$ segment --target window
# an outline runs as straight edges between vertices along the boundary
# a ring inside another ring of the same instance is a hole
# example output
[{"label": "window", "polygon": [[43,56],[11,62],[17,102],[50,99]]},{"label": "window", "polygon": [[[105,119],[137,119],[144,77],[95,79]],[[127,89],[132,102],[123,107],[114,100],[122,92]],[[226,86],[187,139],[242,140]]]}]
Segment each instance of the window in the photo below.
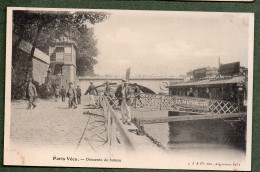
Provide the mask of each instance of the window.
[{"label": "window", "polygon": [[65,47],[65,53],[71,54],[71,47]]},{"label": "window", "polygon": [[63,61],[64,57],[64,47],[56,47],[56,61]]}]

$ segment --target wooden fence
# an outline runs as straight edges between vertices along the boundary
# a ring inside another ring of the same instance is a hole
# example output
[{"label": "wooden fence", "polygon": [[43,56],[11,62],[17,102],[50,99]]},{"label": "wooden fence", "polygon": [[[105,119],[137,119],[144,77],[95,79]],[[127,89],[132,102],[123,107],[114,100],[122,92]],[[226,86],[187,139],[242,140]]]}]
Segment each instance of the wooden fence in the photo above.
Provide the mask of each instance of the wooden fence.
[{"label": "wooden fence", "polygon": [[105,120],[106,121],[105,124],[107,132],[107,140],[109,147],[109,153],[111,158],[112,154],[117,147],[116,145],[117,143],[117,132],[116,132],[117,130],[119,134],[121,138],[122,140],[123,138],[126,147],[127,149],[132,151],[135,150],[135,145],[133,140],[129,133],[125,128],[123,125],[123,124],[119,118],[116,114],[114,110],[111,105],[111,98],[109,103],[109,101],[106,96],[102,95],[100,95],[99,98],[99,105],[103,108]]}]

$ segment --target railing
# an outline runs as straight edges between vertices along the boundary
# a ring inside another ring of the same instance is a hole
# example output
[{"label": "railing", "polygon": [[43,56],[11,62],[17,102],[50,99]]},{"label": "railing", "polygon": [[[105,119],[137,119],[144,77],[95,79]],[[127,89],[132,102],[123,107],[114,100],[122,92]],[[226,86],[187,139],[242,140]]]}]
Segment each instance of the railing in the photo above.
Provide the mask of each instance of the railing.
[{"label": "railing", "polygon": [[[208,99],[191,97],[175,96],[166,95],[150,94],[143,94],[135,95],[133,94],[131,99],[132,101],[132,107],[136,110],[156,110],[160,111],[161,110],[177,110],[195,112],[199,112],[216,114],[231,113],[235,113],[239,112],[239,108],[237,103],[220,100]],[[117,108],[118,106],[118,101],[114,94],[110,93],[107,97],[109,103],[113,108]]]},{"label": "railing", "polygon": [[135,145],[133,140],[129,134],[129,133],[125,128],[114,110],[111,105],[106,96],[102,95],[100,95],[99,98],[99,105],[103,108],[105,120],[106,121],[105,124],[107,131],[107,140],[109,147],[109,153],[111,157],[112,150],[116,149],[116,146],[118,138],[116,131],[118,131],[121,139],[123,139],[125,144],[126,148],[130,150],[134,150],[135,149],[134,145]]}]

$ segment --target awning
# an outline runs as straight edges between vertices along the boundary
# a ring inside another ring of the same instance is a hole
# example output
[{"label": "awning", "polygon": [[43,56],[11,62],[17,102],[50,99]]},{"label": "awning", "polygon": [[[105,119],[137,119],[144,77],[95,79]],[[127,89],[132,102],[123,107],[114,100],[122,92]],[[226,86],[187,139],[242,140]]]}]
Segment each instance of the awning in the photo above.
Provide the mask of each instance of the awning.
[{"label": "awning", "polygon": [[180,87],[191,86],[189,87],[194,86],[207,86],[211,85],[228,84],[245,83],[245,76],[235,76],[237,77],[228,78],[224,78],[212,79],[196,81],[191,81],[180,83],[173,85],[167,87],[169,88]]}]

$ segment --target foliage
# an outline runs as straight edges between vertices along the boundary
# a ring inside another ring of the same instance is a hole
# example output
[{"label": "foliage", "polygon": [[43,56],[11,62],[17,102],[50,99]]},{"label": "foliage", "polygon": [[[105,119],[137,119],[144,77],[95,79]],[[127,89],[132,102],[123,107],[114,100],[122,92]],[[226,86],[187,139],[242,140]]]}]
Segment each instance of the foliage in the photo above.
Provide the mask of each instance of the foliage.
[{"label": "foliage", "polygon": [[[13,49],[12,66],[14,70],[17,70],[16,67],[19,66],[19,45],[22,40],[24,40],[32,44],[33,47],[30,54],[28,62],[27,71],[20,73],[15,74],[25,75],[21,77],[12,77],[15,78],[27,78],[23,82],[15,86],[19,88],[19,87],[25,85],[27,80],[32,74],[32,58],[34,53],[35,47],[48,54],[50,44],[62,39],[73,40],[77,45],[77,57],[76,61],[77,65],[77,75],[94,75],[93,67],[97,62],[96,58],[98,54],[98,50],[96,47],[97,41],[94,37],[94,32],[92,28],[87,26],[91,24],[93,25],[105,20],[109,17],[109,13],[99,12],[83,12],[53,11],[35,11],[17,10],[13,12],[13,33],[14,37],[13,44]],[[15,79],[12,83],[16,83]]]}]

